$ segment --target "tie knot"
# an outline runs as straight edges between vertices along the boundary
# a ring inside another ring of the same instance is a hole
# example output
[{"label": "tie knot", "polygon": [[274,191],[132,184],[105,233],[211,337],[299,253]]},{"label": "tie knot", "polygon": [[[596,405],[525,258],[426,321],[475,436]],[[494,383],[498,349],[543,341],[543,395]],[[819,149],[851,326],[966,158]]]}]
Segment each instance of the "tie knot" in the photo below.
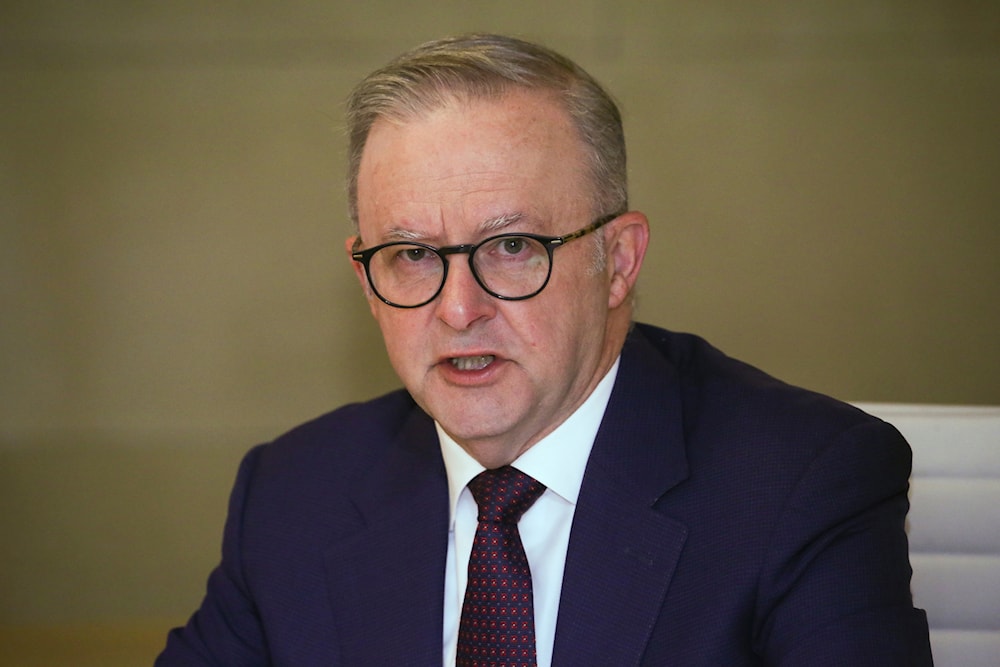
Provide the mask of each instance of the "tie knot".
[{"label": "tie knot", "polygon": [[515,524],[545,490],[545,486],[526,474],[510,466],[504,466],[496,469],[486,470],[469,482],[468,486],[478,506],[478,520],[499,523],[510,523]]}]

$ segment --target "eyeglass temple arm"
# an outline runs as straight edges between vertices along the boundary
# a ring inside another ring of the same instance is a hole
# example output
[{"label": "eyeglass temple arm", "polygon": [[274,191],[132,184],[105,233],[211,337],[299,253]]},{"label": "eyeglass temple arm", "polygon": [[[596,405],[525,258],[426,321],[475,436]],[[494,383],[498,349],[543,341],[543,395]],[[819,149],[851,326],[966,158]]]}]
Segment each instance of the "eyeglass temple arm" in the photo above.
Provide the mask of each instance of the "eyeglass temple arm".
[{"label": "eyeglass temple arm", "polygon": [[598,229],[621,215],[620,213],[613,213],[602,217],[581,229],[566,235],[552,239],[551,244],[555,246],[562,245],[568,242],[586,235]]}]

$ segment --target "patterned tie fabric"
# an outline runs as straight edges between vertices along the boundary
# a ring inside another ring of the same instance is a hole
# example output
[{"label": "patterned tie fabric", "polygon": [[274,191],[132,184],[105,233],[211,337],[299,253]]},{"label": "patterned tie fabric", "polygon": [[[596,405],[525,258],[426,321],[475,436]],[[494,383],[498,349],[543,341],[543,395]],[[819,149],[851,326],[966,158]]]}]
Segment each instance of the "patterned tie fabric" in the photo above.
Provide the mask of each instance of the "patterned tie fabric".
[{"label": "patterned tie fabric", "polygon": [[457,667],[535,667],[536,661],[531,574],[517,526],[518,520],[544,491],[545,486],[515,468],[506,466],[485,471],[467,484],[478,505],[478,525],[468,567],[468,580],[461,616],[458,640]]}]

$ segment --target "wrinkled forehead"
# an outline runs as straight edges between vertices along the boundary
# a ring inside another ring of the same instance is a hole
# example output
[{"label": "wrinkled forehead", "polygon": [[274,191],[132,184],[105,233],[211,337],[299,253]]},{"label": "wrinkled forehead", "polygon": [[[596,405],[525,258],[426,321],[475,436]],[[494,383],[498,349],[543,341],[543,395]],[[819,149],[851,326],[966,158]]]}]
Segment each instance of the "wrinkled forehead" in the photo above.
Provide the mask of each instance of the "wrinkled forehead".
[{"label": "wrinkled forehead", "polygon": [[[578,156],[585,162],[590,161],[590,149],[561,97],[553,90],[513,86],[491,94],[480,94],[463,90],[446,90],[414,99],[408,104],[394,106],[376,117],[369,128],[363,148],[358,157],[358,170],[369,160],[373,135],[384,133],[387,128],[403,133],[423,132],[425,127],[434,126],[438,134],[449,137],[450,147],[457,152],[469,144],[477,144],[484,148],[490,145],[487,141],[479,141],[480,136],[489,137],[499,136],[501,141],[491,144],[492,151],[498,154],[517,144],[528,142],[529,148],[539,152],[554,150],[559,153],[550,155],[551,159],[570,160],[574,165],[583,164],[574,159]],[[441,117],[452,119],[448,124],[434,123]],[[553,163],[550,168],[557,169],[567,165]]]}]

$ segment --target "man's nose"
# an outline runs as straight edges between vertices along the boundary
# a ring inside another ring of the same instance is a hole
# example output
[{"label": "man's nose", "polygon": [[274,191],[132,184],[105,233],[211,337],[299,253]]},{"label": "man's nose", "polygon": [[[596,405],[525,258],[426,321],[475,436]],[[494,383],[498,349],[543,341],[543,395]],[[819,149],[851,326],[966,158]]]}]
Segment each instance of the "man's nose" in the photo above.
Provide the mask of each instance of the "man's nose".
[{"label": "man's nose", "polygon": [[437,298],[433,303],[438,318],[455,330],[465,330],[478,321],[492,318],[496,313],[497,300],[485,291],[476,279],[471,268],[468,255],[455,254],[448,258],[449,263],[447,276],[441,291]]}]

